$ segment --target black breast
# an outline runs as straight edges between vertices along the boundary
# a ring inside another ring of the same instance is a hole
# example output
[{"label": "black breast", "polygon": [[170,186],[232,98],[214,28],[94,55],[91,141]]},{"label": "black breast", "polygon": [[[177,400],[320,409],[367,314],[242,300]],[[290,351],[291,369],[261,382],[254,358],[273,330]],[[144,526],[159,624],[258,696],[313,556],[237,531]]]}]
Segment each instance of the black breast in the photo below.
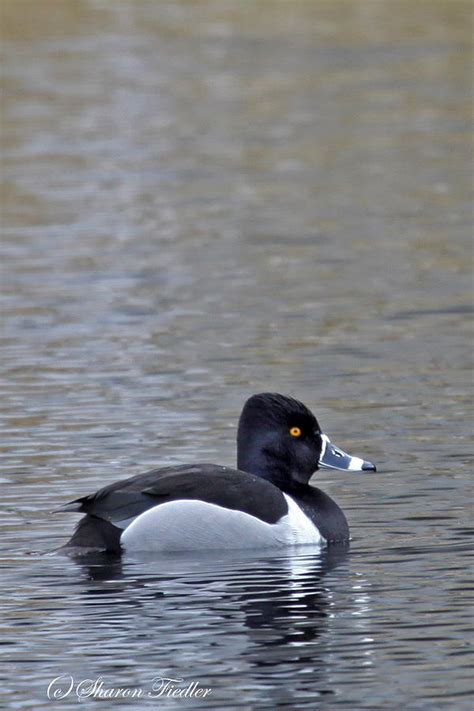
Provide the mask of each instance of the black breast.
[{"label": "black breast", "polygon": [[315,525],[328,543],[345,543],[349,541],[350,536],[349,527],[345,515],[336,502],[321,490],[315,487],[307,485],[300,487],[295,491],[288,491],[289,495],[293,498],[303,511],[311,520]]}]

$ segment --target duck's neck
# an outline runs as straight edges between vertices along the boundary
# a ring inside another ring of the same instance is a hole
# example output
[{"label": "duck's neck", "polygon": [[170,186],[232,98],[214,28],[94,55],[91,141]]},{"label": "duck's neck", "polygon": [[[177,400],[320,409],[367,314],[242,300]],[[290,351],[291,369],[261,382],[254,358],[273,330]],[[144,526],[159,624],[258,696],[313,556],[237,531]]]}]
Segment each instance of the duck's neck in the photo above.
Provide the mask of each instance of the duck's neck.
[{"label": "duck's neck", "polygon": [[237,456],[237,467],[239,470],[247,472],[268,480],[271,480],[272,463],[269,458],[256,448],[249,447],[247,446],[243,452],[239,446]]},{"label": "duck's neck", "polygon": [[283,491],[286,491],[293,487],[291,474],[285,464],[281,462],[281,459],[270,457],[267,452],[265,455],[256,453],[247,452],[243,455],[239,453],[237,461],[237,465],[238,469],[255,475],[272,483]]}]

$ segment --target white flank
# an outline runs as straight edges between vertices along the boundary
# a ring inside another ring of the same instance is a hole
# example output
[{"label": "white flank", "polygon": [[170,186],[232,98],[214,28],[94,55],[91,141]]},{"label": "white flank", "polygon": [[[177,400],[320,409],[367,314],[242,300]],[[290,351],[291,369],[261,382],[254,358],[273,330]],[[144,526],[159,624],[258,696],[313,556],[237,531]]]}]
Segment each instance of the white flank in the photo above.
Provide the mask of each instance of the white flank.
[{"label": "white flank", "polygon": [[148,510],[133,520],[123,532],[121,538],[122,547],[127,551],[171,551],[233,549],[286,546],[308,544],[321,544],[325,542],[316,528],[291,497],[284,494],[288,507],[288,513],[275,524],[268,524],[246,513],[221,507],[217,505],[197,500],[177,500],[161,504]]}]

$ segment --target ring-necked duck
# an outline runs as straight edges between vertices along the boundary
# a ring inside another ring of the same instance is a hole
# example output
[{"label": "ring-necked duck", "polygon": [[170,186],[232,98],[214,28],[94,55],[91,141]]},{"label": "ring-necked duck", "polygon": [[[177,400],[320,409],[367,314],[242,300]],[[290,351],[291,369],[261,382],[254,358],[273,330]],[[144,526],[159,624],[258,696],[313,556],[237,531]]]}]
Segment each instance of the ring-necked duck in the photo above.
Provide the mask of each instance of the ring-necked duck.
[{"label": "ring-necked duck", "polygon": [[101,550],[118,553],[125,551],[168,551],[231,548],[250,548],[307,544],[343,543],[349,541],[349,529],[344,513],[328,495],[307,483],[318,467],[355,471],[376,471],[374,464],[343,453],[323,434],[315,417],[307,407],[295,399],[277,394],[263,393],[253,396],[246,402],[239,420],[237,440],[237,469],[211,464],[199,464],[164,467],[111,484],[90,495],[75,500],[58,510],[86,513],[66,547]]}]

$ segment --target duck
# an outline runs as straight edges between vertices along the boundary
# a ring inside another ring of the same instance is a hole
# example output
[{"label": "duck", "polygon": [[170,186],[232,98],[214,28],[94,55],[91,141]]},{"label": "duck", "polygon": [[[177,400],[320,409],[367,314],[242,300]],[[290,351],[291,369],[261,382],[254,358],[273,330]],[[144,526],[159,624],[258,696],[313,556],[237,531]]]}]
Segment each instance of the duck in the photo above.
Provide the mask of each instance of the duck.
[{"label": "duck", "polygon": [[368,461],[352,456],[335,446],[321,428],[314,414],[301,402],[287,395],[265,392],[252,395],[245,403],[239,419],[237,433],[237,468],[207,463],[166,466],[109,484],[92,494],[75,499],[56,510],[84,514],[64,549],[77,552],[96,551],[120,555],[141,552],[170,552],[227,549],[279,548],[312,544],[319,547],[350,542],[350,531],[345,514],[335,501],[323,491],[308,482],[319,468],[352,471],[376,471],[375,465]]}]

